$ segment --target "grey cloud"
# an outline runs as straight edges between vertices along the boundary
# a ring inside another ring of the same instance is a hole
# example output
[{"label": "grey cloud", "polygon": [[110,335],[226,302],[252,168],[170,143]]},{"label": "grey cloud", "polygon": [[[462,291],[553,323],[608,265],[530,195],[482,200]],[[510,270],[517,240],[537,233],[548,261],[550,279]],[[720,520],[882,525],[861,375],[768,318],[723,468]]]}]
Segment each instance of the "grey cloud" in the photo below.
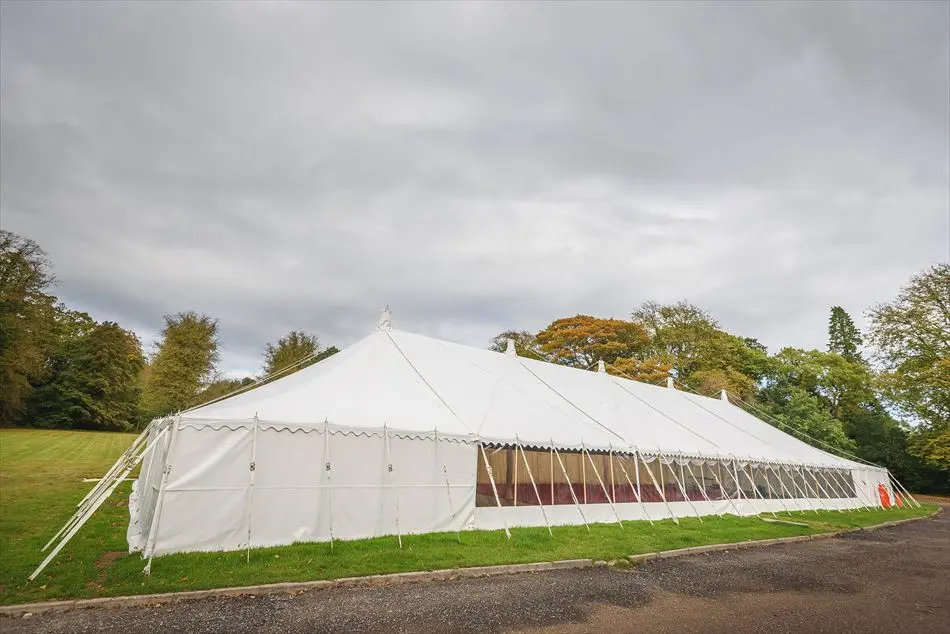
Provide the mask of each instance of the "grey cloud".
[{"label": "grey cloud", "polygon": [[553,318],[578,312],[623,316],[644,299],[689,299],[710,308],[727,327],[772,345],[822,346],[828,306],[840,303],[855,314],[888,297],[913,272],[950,256],[947,3],[370,4],[288,3],[37,3],[2,4],[0,26],[0,222],[39,241],[53,256],[65,300],[153,337],[165,312],[204,310],[220,319],[226,371],[257,368],[263,343],[294,327],[316,331],[326,343],[350,344],[372,328],[381,305],[392,305],[397,326],[478,345],[505,327],[541,328]]}]

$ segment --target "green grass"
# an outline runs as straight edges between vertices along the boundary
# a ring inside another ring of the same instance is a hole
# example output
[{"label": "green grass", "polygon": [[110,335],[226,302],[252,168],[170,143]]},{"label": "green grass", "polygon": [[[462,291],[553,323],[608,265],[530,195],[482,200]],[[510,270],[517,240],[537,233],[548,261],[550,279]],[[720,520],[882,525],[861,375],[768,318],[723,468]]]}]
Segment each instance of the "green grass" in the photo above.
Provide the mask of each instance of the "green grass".
[{"label": "green grass", "polygon": [[229,586],[471,566],[584,558],[613,560],[632,554],[707,544],[811,534],[868,525],[931,513],[937,506],[889,511],[793,513],[791,520],[808,523],[807,527],[768,523],[754,517],[683,519],[678,527],[670,520],[655,523],[625,522],[625,530],[614,524],[592,525],[590,534],[584,527],[555,527],[553,539],[544,528],[514,528],[509,542],[502,531],[462,532],[460,545],[454,532],[404,537],[401,551],[392,537],[327,544],[308,544],[253,550],[248,564],[245,552],[176,554],[155,559],[151,577],[146,581],[142,573],[144,562],[138,555],[128,556],[126,540],[128,484],[122,485],[33,584],[24,582],[42,558],[40,549],[73,512],[76,504],[93,485],[80,480],[101,475],[133,439],[132,435],[87,432],[0,430],[0,605],[48,599],[124,595]]}]

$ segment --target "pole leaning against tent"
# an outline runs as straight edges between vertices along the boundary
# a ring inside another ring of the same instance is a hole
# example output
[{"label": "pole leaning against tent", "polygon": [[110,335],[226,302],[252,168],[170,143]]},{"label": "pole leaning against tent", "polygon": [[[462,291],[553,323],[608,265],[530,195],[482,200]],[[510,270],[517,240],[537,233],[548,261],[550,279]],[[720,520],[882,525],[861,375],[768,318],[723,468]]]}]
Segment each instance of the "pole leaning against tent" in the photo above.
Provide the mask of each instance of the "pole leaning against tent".
[{"label": "pole leaning against tent", "polygon": [[590,528],[585,516],[576,496],[571,482],[559,453],[555,447],[552,438],[551,445],[553,450],[569,488],[572,498],[586,528],[590,533]]},{"label": "pole leaning against tent", "polygon": [[520,450],[523,461],[537,499],[543,517],[548,531],[549,535],[553,537],[553,533],[538,490],[532,471],[528,462],[523,448],[516,434],[516,454],[518,450]]},{"label": "pole leaning against tent", "polygon": [[143,571],[146,576],[150,575],[160,520],[162,515],[163,504],[169,475],[172,469],[171,461],[180,425],[180,417],[176,415],[172,420],[169,443],[164,462],[162,475],[153,518],[143,555],[149,558]]},{"label": "pole leaning against tent", "polygon": [[123,464],[133,456],[140,444],[144,441],[151,430],[154,421],[151,421],[146,427],[133,441],[131,445],[124,451],[112,466],[85,495],[76,506],[80,508],[103,487],[104,482],[111,479],[114,473],[120,470]]},{"label": "pole leaning against tent", "polygon": [[82,527],[86,522],[114,491],[149,451],[163,436],[164,430],[140,452],[112,482],[109,488],[100,493],[86,508],[82,515],[77,519],[55,547],[32,573],[27,580],[33,581]]},{"label": "pole leaning against tent", "polygon": [[133,441],[133,446],[129,447],[109,470],[86,495],[77,506],[78,508],[62,527],[57,531],[39,552],[44,552],[62,535],[69,530],[98,498],[104,490],[111,486],[117,472],[124,468],[129,462],[135,458],[135,453],[130,451],[137,443]]}]

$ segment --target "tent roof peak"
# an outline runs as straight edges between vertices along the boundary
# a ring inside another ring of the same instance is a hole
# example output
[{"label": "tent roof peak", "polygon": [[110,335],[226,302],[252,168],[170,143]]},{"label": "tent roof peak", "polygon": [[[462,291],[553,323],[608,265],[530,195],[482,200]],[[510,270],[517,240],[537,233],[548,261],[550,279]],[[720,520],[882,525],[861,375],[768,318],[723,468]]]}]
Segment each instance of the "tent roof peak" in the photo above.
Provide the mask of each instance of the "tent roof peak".
[{"label": "tent roof peak", "polygon": [[392,314],[387,304],[386,307],[382,310],[377,326],[377,330],[382,331],[392,331]]}]

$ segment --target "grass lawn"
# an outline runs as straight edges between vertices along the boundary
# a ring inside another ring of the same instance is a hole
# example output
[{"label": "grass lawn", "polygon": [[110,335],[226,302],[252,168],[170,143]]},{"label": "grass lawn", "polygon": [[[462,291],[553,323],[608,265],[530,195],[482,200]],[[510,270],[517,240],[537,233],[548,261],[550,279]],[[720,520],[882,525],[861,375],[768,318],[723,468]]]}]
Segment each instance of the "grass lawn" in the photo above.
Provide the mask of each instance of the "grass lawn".
[{"label": "grass lawn", "polygon": [[249,564],[245,552],[178,554],[154,559],[152,576],[146,581],[142,573],[144,562],[139,555],[128,556],[125,533],[128,521],[127,498],[131,486],[124,483],[32,584],[25,580],[42,558],[40,549],[75,510],[75,505],[94,484],[80,481],[104,473],[135,436],[127,434],[25,430],[0,430],[0,605],[48,599],[136,594],[288,581],[323,579],[384,573],[471,566],[583,558],[614,560],[631,554],[709,544],[810,534],[868,525],[931,513],[937,505],[889,511],[794,513],[792,519],[810,524],[806,527],[764,522],[757,518],[715,517],[683,519],[678,527],[670,519],[659,523],[625,522],[625,530],[614,524],[592,525],[590,534],[584,527],[555,527],[553,540],[544,528],[514,528],[509,542],[502,531],[462,532],[460,545],[454,533],[403,537],[404,549],[398,550],[395,537],[335,543],[333,550],[328,544],[304,544],[251,551]]}]

